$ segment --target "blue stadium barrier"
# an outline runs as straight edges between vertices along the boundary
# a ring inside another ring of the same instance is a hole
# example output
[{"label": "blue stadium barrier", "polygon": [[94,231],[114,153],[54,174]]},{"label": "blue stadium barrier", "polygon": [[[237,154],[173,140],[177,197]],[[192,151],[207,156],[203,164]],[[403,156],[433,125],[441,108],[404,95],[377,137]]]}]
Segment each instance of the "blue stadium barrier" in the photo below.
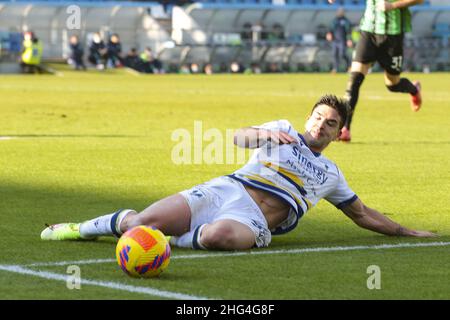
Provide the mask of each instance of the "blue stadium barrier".
[{"label": "blue stadium barrier", "polygon": [[[33,3],[31,4],[40,3],[72,3],[70,4],[79,3],[114,3],[116,2],[121,4],[126,3],[137,5],[141,5],[163,4],[163,2],[153,1],[128,1],[106,0],[0,0],[0,3],[4,2],[27,3]],[[270,5],[273,3],[272,0],[199,0],[197,1],[191,1],[194,2],[212,4],[224,4],[228,5],[239,4],[266,4]],[[329,5],[327,0],[285,0],[286,5]],[[336,0],[334,4],[338,6],[343,5],[365,5],[366,0]],[[424,3],[426,5],[430,5],[429,0],[425,0]],[[180,4],[188,4],[180,0]],[[176,6],[175,0],[174,3],[169,3]]]},{"label": "blue stadium barrier", "polygon": [[119,5],[123,7],[143,7],[160,6],[161,4],[155,1],[144,1],[140,2],[130,1],[104,0],[83,0],[79,1],[75,0],[11,0],[0,0],[0,3],[7,3],[20,5],[29,4],[35,5],[58,6],[66,6],[70,5],[77,4],[81,6],[98,7],[107,7]]},{"label": "blue stadium barrier", "polygon": [[17,32],[12,32],[10,33],[9,34],[9,48],[10,52],[16,53],[20,53],[22,48],[22,34]]},{"label": "blue stadium barrier", "polygon": [[[324,2],[318,2],[322,0],[315,0],[317,3],[307,3],[304,1],[314,1],[312,0],[285,0],[286,4],[282,5],[274,4],[271,2],[266,3],[256,2],[237,2],[237,0],[206,0],[202,1],[198,1],[194,4],[199,8],[208,9],[250,9],[254,8],[265,9],[280,9],[285,10],[300,9],[323,10],[336,10],[336,8],[341,7],[347,10],[355,10],[362,11],[365,7],[365,0],[346,0],[345,2],[330,4],[325,0]],[[422,4],[424,5],[414,6],[409,9],[412,11],[431,11],[435,12],[440,11],[450,11],[450,5],[436,5]]]},{"label": "blue stadium barrier", "polygon": [[446,23],[436,23],[434,26],[434,31],[433,29],[432,35],[439,38],[446,39],[450,38],[450,24]]},{"label": "blue stadium barrier", "polygon": [[[263,6],[272,6],[281,7],[298,6],[315,7],[313,8],[344,6],[345,8],[354,6],[359,7],[365,6],[367,0],[335,0],[335,4],[329,4],[327,0],[285,0],[285,4],[274,4],[272,0],[195,0],[191,2],[212,5],[222,5],[228,7],[238,5]],[[63,4],[76,4],[94,6],[107,6],[118,5],[132,7],[143,6],[164,5],[164,2],[152,1],[136,1],[100,0],[0,0],[0,3],[35,4],[60,5]],[[422,7],[432,8],[436,10],[447,10],[450,6],[449,4],[440,5],[440,6],[435,5],[431,6],[429,0],[425,0],[423,4],[412,8],[414,10]],[[190,3],[181,1],[180,0],[179,5],[187,5]],[[177,5],[176,0],[168,5]]]},{"label": "blue stadium barrier", "polygon": [[[272,0],[199,0],[194,2],[204,3],[227,4],[243,4],[241,3],[250,4],[272,4]],[[286,5],[329,5],[328,0],[285,0]],[[365,5],[367,0],[336,0],[333,5],[341,6],[342,5]],[[425,0],[423,4],[429,5],[430,4],[429,0]]]}]

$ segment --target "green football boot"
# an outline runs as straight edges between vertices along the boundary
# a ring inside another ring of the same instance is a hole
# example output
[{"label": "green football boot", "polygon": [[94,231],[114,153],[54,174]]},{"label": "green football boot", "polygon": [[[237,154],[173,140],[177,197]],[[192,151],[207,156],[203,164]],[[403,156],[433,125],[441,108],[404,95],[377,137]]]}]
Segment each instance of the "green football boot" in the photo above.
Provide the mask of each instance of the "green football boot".
[{"label": "green football boot", "polygon": [[41,236],[41,240],[61,240],[59,241],[66,240],[93,240],[91,239],[87,239],[82,237],[79,230],[81,223],[60,223],[62,224],[49,225],[42,231]]}]

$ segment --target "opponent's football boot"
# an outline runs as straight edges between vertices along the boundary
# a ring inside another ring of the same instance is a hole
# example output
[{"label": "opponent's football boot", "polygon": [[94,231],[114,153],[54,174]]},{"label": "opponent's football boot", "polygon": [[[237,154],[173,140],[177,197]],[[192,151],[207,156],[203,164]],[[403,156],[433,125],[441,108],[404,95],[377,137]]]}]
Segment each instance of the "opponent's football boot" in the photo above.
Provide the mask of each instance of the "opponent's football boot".
[{"label": "opponent's football boot", "polygon": [[411,107],[413,111],[418,112],[421,107],[422,102],[421,89],[421,85],[419,81],[414,81],[413,83],[416,88],[417,88],[417,92],[416,95],[411,95]]}]

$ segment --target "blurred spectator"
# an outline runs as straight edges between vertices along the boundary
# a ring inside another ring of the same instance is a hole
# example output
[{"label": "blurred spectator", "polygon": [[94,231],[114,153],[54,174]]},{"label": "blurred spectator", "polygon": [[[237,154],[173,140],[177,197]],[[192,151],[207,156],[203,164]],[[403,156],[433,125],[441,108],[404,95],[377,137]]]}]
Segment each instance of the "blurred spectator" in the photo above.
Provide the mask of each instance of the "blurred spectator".
[{"label": "blurred spectator", "polygon": [[193,0],[159,0],[158,2],[162,4],[165,12],[170,15],[174,6],[186,6],[194,2]]},{"label": "blurred spectator", "polygon": [[213,69],[212,64],[208,63],[204,66],[203,70],[205,74],[209,75],[213,74]]},{"label": "blurred spectator", "polygon": [[250,22],[246,22],[242,27],[241,38],[242,40],[247,41],[251,41],[252,39],[252,25]]},{"label": "blurred spectator", "polygon": [[244,72],[244,68],[239,62],[235,61],[233,61],[230,65],[230,69],[231,73],[240,73]]},{"label": "blurred spectator", "polygon": [[42,49],[42,44],[33,32],[26,32],[24,35],[24,39],[22,45],[23,46],[22,51],[20,66],[23,73],[36,73],[34,72],[42,73],[42,69],[40,65],[41,61],[43,48]]},{"label": "blurred spectator", "polygon": [[139,72],[143,72],[143,65],[142,61],[138,55],[136,48],[131,48],[123,60],[124,64],[124,66],[130,68]]},{"label": "blurred spectator", "polygon": [[108,66],[114,68],[123,66],[122,49],[121,42],[118,34],[112,34],[107,44],[107,60],[108,60],[107,64]]},{"label": "blurred spectator", "polygon": [[261,68],[259,64],[254,62],[253,64],[252,62],[250,69],[251,67],[251,72],[255,74],[259,74],[263,72],[262,71]]},{"label": "blurred spectator", "polygon": [[224,73],[228,72],[228,66],[226,62],[221,62],[219,66],[219,72]]},{"label": "blurred spectator", "polygon": [[140,59],[142,60],[143,68],[143,72],[148,73],[156,73],[158,74],[165,73],[161,61],[154,57],[153,51],[150,47],[146,47],[144,51],[140,55]]},{"label": "blurred spectator", "polygon": [[340,60],[343,59],[345,63],[345,70],[348,70],[351,62],[349,57],[347,54],[347,47],[352,47],[351,36],[351,22],[346,18],[344,8],[339,8],[336,14],[336,16],[333,20],[330,29],[326,37],[328,41],[332,42],[333,67],[332,72],[334,73],[339,70]]},{"label": "blurred spectator", "polygon": [[267,32],[265,31],[265,27],[261,21],[257,21],[251,28],[252,32],[252,41],[254,42],[258,42],[262,40],[266,40],[267,38]]},{"label": "blurred spectator", "polygon": [[76,70],[86,70],[86,67],[83,60],[84,50],[81,45],[79,41],[79,39],[77,35],[72,35],[69,39],[69,46],[71,50],[71,54],[69,58],[69,64],[72,64]]},{"label": "blurred spectator", "polygon": [[179,73],[182,74],[190,74],[190,69],[189,65],[188,65],[185,64],[181,66],[179,70]]},{"label": "blurred spectator", "polygon": [[92,64],[96,66],[97,69],[102,70],[105,68],[107,59],[108,57],[108,51],[104,42],[101,38],[100,34],[98,33],[94,33],[89,49],[89,54],[88,59]]},{"label": "blurred spectator", "polygon": [[282,25],[278,23],[275,23],[272,27],[272,29],[270,33],[268,34],[267,39],[270,41],[278,41],[283,40],[285,39],[284,32]]},{"label": "blurred spectator", "polygon": [[327,39],[327,35],[330,31],[330,27],[326,25],[322,24],[319,24],[316,29],[316,36],[317,40],[325,40]]},{"label": "blurred spectator", "polygon": [[359,40],[361,36],[360,29],[359,25],[357,25],[352,28],[351,35],[352,46],[355,47]]},{"label": "blurred spectator", "polygon": [[200,69],[199,65],[196,63],[192,63],[190,66],[190,71],[192,74],[196,74],[199,73]]},{"label": "blurred spectator", "polygon": [[29,31],[23,34],[22,49],[27,48],[25,47],[30,47],[32,43],[32,40],[35,36],[33,32]]},{"label": "blurred spectator", "polygon": [[267,65],[267,72],[270,73],[276,73],[280,72],[280,69],[277,63],[273,62],[272,62]]}]

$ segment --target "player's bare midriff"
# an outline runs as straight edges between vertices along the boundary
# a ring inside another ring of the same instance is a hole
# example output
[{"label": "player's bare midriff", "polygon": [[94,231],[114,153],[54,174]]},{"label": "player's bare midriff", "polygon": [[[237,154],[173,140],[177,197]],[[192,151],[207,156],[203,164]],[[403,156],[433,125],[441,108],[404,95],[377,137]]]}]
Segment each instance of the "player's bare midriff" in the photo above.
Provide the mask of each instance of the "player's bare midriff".
[{"label": "player's bare midriff", "polygon": [[276,227],[287,218],[290,208],[289,204],[285,201],[275,196],[268,192],[247,185],[243,185],[249,194],[259,207],[264,215],[268,224],[269,229],[272,229]]}]

